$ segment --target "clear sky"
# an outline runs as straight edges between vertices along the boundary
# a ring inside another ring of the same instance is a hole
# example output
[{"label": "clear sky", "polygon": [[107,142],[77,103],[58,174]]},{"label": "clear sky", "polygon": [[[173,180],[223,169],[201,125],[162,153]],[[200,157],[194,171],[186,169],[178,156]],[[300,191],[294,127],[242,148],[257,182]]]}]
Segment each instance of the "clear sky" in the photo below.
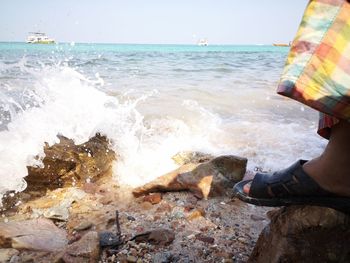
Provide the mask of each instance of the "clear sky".
[{"label": "clear sky", "polygon": [[132,43],[189,44],[196,43],[199,38],[207,38],[210,44],[258,44],[287,43],[293,39],[308,0],[122,0],[0,0],[0,41],[24,41],[29,31],[43,31],[60,42]]}]

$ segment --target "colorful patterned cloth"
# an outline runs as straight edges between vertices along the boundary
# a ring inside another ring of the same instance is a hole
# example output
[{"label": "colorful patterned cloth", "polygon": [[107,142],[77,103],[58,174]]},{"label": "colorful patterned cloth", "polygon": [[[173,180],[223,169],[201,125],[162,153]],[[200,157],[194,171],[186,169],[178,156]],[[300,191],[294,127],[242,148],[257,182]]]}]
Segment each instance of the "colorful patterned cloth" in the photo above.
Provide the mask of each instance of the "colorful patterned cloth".
[{"label": "colorful patterned cloth", "polygon": [[350,1],[346,0],[311,0],[308,5],[305,12],[296,36],[292,44],[282,76],[278,88],[278,93],[289,97],[299,101],[327,115],[322,115],[320,122],[320,134],[327,137],[327,129],[336,123],[340,119],[350,120]]}]

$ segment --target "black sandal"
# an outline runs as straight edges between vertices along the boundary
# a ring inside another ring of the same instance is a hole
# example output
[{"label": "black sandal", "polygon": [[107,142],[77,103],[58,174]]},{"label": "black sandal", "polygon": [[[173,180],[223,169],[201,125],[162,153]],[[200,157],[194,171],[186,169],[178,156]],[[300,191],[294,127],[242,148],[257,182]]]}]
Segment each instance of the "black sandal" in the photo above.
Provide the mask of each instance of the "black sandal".
[{"label": "black sandal", "polygon": [[[301,205],[307,205],[327,207],[339,210],[343,212],[350,213],[350,197],[343,197],[329,192],[321,188],[311,177],[306,174],[302,168],[302,165],[307,161],[303,160],[300,160],[288,168],[271,174],[257,173],[253,180],[241,181],[234,186],[234,193],[242,201],[256,205],[274,207],[278,206]],[[243,190],[244,186],[251,183],[249,195],[245,194]]]}]

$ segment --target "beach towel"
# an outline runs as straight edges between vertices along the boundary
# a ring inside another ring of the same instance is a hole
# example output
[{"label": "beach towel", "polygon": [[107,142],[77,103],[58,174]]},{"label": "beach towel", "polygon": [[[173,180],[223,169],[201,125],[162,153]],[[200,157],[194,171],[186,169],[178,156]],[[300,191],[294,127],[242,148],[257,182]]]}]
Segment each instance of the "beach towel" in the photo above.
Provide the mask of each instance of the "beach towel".
[{"label": "beach towel", "polygon": [[350,120],[350,0],[311,0],[308,4],[304,14],[296,36],[291,45],[284,70],[281,77],[277,92],[282,95],[292,98],[334,118]]}]

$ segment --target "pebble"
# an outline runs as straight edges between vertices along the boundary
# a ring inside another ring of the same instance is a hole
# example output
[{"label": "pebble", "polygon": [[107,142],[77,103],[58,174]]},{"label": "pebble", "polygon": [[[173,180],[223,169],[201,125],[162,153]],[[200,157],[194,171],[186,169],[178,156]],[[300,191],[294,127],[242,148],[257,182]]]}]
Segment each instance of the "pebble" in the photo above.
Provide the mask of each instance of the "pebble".
[{"label": "pebble", "polygon": [[159,193],[153,193],[155,194],[150,194],[145,196],[143,199],[144,202],[148,202],[152,204],[152,205],[160,203],[162,199],[162,195]]},{"label": "pebble", "polygon": [[74,230],[79,231],[85,230],[91,228],[93,224],[91,222],[87,221],[84,221],[82,222],[75,227],[74,226]]},{"label": "pebble", "polygon": [[137,262],[137,258],[134,256],[128,256],[126,260],[128,261],[126,262],[136,263]]}]

